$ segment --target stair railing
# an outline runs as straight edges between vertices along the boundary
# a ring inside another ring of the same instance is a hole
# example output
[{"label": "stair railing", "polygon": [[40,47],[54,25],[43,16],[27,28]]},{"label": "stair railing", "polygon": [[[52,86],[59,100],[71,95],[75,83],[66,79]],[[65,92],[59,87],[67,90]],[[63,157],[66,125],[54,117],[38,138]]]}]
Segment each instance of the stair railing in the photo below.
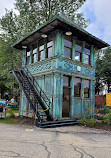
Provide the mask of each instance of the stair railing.
[{"label": "stair railing", "polygon": [[24,67],[22,67],[23,72],[24,71],[31,82],[31,84],[32,82],[36,91],[40,96],[44,102],[47,107],[46,106],[46,110],[48,107],[50,110],[50,105],[51,103],[49,99],[45,93],[39,85],[38,83],[32,75],[26,66]]}]

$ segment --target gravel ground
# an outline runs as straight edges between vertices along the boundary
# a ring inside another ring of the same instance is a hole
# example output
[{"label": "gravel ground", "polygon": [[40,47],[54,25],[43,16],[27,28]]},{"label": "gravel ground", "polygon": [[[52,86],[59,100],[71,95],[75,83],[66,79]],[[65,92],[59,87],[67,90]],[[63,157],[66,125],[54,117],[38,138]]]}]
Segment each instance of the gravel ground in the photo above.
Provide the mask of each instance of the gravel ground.
[{"label": "gravel ground", "polygon": [[73,133],[91,133],[89,134],[93,133],[91,134],[97,134],[95,133],[100,134],[98,133],[102,134],[106,134],[104,133],[111,134],[111,131],[107,131],[102,129],[98,129],[92,128],[81,126],[69,126],[67,127],[61,127],[53,128],[49,128],[43,129],[47,131],[48,131],[64,133],[70,133],[68,132]]}]

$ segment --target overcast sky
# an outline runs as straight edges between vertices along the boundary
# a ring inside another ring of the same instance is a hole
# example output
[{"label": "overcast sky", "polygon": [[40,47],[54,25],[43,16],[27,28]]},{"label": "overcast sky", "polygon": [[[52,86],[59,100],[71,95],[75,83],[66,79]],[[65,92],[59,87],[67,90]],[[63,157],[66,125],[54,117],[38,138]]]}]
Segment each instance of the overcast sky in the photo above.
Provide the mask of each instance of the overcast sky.
[{"label": "overcast sky", "polygon": [[[111,0],[87,0],[80,10],[82,13],[83,11],[84,16],[91,21],[90,22],[90,23],[86,30],[97,37],[105,41],[106,42],[108,42],[111,46]],[[16,1],[14,0],[0,0],[0,17],[2,17],[5,13],[5,8],[10,9],[8,10],[13,9],[14,9],[14,5],[12,4]]]}]

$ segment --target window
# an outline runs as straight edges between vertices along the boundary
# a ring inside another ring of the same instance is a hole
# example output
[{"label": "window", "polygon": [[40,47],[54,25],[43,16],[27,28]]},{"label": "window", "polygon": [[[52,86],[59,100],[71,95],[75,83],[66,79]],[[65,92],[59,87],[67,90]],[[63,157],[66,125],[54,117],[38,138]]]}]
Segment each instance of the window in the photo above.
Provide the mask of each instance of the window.
[{"label": "window", "polygon": [[81,79],[79,78],[75,78],[74,81],[74,97],[80,97],[81,95]]},{"label": "window", "polygon": [[63,76],[63,87],[70,87],[70,77],[68,76]]},{"label": "window", "polygon": [[28,65],[30,61],[30,51],[27,51],[26,54],[26,65]]},{"label": "window", "polygon": [[47,44],[47,45],[46,58],[48,58],[52,57],[52,49],[53,41],[49,41]]},{"label": "window", "polygon": [[64,43],[64,56],[67,58],[71,59],[72,57],[72,41],[71,37],[69,37],[65,36]]},{"label": "window", "polygon": [[76,39],[75,50],[75,60],[81,62],[82,60],[82,42],[77,40]]},{"label": "window", "polygon": [[44,58],[44,46],[45,45],[41,44],[39,46],[39,53],[38,60],[42,61]]},{"label": "window", "polygon": [[35,63],[36,61],[37,49],[36,47],[34,50],[33,48],[32,57],[32,63]]},{"label": "window", "polygon": [[84,56],[84,63],[86,64],[90,64],[90,46],[86,45],[85,48],[84,53],[85,51]]},{"label": "window", "polygon": [[84,98],[89,98],[90,88],[90,81],[88,80],[84,80]]}]

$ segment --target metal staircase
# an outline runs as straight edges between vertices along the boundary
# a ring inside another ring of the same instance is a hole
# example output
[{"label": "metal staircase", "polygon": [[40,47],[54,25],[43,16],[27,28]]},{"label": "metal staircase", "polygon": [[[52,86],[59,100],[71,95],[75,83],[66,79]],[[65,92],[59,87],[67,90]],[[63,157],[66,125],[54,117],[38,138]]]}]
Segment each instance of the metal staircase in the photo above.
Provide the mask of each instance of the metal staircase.
[{"label": "metal staircase", "polygon": [[[16,68],[12,70],[13,75],[14,75],[22,89],[23,89],[24,93],[26,96],[30,104],[30,105],[37,117],[39,122],[42,122],[43,121],[42,117],[41,112],[42,111],[43,115],[45,114],[47,117],[47,121],[52,121],[53,119],[50,113],[49,108],[50,110],[50,105],[51,105],[50,101],[46,95],[37,82],[26,67],[19,69],[16,66]],[[39,111],[40,106],[42,110],[41,111],[40,109]]]}]

